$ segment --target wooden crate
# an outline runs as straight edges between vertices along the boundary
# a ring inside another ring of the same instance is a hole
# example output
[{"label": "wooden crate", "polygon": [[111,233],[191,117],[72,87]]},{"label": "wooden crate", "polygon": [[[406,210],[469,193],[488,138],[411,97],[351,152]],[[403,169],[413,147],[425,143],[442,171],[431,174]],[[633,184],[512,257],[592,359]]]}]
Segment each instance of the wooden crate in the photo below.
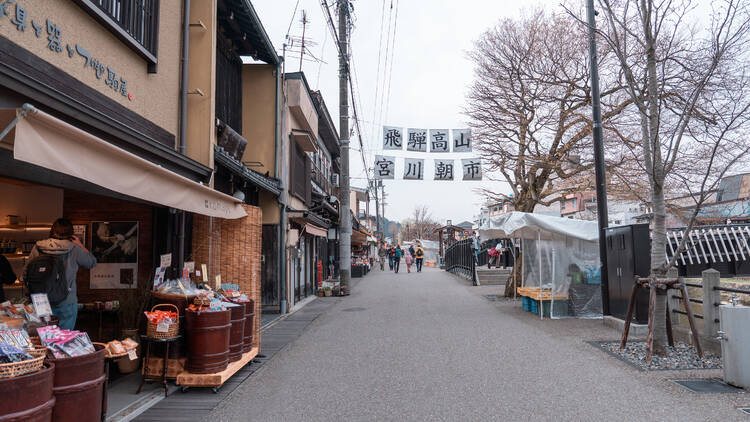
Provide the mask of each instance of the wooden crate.
[{"label": "wooden crate", "polygon": [[[541,300],[545,301],[548,300],[552,300],[552,292],[549,290],[544,290],[540,292],[540,288],[536,287],[518,287],[517,290],[518,295],[523,296],[529,297],[537,301]],[[564,293],[556,293],[554,296],[554,300],[568,300],[568,295]]]}]

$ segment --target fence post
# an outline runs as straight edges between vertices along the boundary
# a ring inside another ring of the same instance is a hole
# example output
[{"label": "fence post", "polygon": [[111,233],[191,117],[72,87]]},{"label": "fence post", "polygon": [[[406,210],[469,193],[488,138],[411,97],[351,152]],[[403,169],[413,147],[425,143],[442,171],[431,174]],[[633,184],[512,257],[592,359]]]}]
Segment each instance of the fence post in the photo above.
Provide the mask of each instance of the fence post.
[{"label": "fence post", "polygon": [[[680,324],[680,314],[673,312],[676,310],[680,310],[681,304],[681,299],[673,297],[678,293],[681,298],[681,292],[677,289],[668,289],[667,291],[671,322],[674,327]],[[667,278],[678,278],[678,273],[677,268],[673,267],[668,270],[667,275],[666,273]]]},{"label": "fence post", "polygon": [[720,272],[714,269],[707,269],[702,272],[703,307],[704,325],[704,336],[709,337],[714,337],[719,329],[719,324],[715,321],[718,317],[718,307],[714,305],[720,302],[720,292],[714,289],[720,286]]}]

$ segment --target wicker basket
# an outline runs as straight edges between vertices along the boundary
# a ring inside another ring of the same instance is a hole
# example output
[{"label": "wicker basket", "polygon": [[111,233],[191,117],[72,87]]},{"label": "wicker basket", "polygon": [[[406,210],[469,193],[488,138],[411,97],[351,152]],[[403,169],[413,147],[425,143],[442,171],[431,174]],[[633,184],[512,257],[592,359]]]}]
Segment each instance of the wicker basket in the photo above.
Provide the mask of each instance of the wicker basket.
[{"label": "wicker basket", "polygon": [[[157,331],[158,323],[153,323],[149,321],[147,325],[147,337],[162,339],[167,338],[171,338],[177,336],[179,331],[179,317],[178,317],[176,321],[172,323],[168,324],[168,330],[165,332],[161,332]],[[179,310],[175,305],[171,304],[157,304],[152,307],[151,312],[155,310],[160,307],[164,307],[173,308],[174,312],[179,316]]]},{"label": "wicker basket", "polygon": [[47,353],[47,349],[48,350],[46,346],[35,345],[35,348],[30,350],[26,350],[27,353],[35,357],[46,357]]},{"label": "wicker basket", "polygon": [[32,359],[18,362],[0,364],[0,378],[10,378],[26,374],[40,370],[44,363],[45,356],[39,356]]}]

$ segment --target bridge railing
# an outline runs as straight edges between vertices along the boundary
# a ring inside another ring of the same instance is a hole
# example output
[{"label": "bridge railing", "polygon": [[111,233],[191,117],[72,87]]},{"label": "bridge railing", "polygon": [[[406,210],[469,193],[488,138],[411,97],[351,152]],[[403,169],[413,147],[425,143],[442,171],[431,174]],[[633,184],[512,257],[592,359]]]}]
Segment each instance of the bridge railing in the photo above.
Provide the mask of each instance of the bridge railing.
[{"label": "bridge railing", "polygon": [[474,252],[472,248],[472,239],[465,239],[456,242],[447,247],[444,252],[444,262],[446,270],[463,277],[471,281],[476,285],[476,262]]}]

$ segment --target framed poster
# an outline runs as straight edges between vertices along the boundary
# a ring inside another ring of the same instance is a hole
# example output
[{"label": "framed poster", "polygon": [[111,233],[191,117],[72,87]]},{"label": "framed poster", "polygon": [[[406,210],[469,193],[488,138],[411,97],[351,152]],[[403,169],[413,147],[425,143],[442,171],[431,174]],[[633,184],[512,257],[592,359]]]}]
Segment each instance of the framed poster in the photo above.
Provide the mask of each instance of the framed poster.
[{"label": "framed poster", "polygon": [[77,236],[82,244],[87,245],[87,240],[86,233],[87,225],[85,224],[74,224],[73,227],[74,231],[74,235]]},{"label": "framed poster", "polygon": [[97,259],[97,265],[90,270],[90,289],[128,289],[137,287],[138,257],[138,221],[130,222],[92,222],[91,229],[91,251]]}]

